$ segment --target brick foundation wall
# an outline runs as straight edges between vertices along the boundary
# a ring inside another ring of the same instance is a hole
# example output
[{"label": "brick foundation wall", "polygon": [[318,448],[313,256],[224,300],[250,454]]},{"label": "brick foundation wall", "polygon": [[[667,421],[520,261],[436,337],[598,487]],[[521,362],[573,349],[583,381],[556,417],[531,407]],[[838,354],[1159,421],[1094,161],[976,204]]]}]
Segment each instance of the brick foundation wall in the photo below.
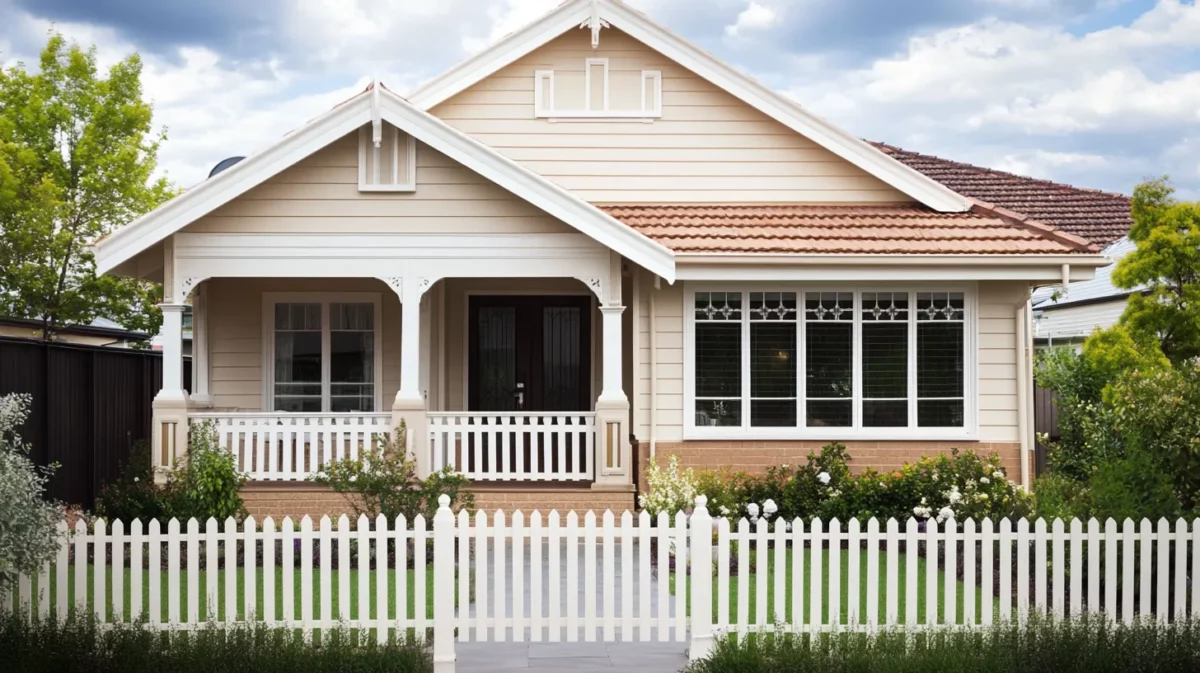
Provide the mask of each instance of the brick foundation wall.
[{"label": "brick foundation wall", "polygon": [[[819,441],[768,442],[758,441],[733,442],[727,441],[686,441],[682,442],[658,442],[655,450],[660,461],[667,461],[671,455],[678,455],[681,467],[691,467],[697,470],[714,470],[728,465],[732,470],[753,473],[763,473],[768,466],[787,464],[795,465],[807,463],[808,452],[817,452],[829,442]],[[956,442],[933,442],[923,441],[902,442],[846,441],[851,458],[850,465],[852,473],[859,473],[868,468],[884,471],[891,471],[926,456],[949,452],[954,448],[987,456],[997,452],[1009,478],[1015,481],[1020,479],[1020,443]],[[645,470],[649,460],[649,444],[643,442],[634,446],[638,456],[638,492],[645,492]]]},{"label": "brick foundation wall", "polygon": [[[546,514],[555,509],[563,516],[574,510],[581,516],[590,510],[599,513],[610,510],[617,514],[633,509],[635,497],[632,487],[625,489],[593,489],[587,486],[557,487],[542,485],[532,485],[521,487],[501,488],[489,486],[473,489],[476,509],[489,512],[499,509],[507,513],[518,510],[528,513],[536,509]],[[279,520],[286,516],[298,519],[306,515],[316,519],[326,515],[336,517],[342,514],[354,517],[354,509],[348,496],[337,493],[326,487],[309,484],[251,484],[240,491],[248,512],[259,521],[269,516]]]}]

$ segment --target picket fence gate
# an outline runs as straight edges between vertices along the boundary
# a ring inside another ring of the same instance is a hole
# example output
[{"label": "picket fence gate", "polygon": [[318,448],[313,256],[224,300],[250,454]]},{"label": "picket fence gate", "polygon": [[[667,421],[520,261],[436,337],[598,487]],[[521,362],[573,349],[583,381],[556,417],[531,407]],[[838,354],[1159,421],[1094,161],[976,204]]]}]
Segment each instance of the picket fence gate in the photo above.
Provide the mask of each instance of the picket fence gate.
[{"label": "picket fence gate", "polygon": [[382,642],[405,632],[429,639],[438,673],[454,671],[455,642],[652,641],[685,643],[693,661],[711,651],[714,634],[783,630],[808,632],[977,627],[1039,615],[1055,619],[1093,613],[1124,624],[1145,618],[1167,623],[1200,616],[1200,521],[1097,522],[953,521],[857,522],[713,520],[701,496],[690,514],[601,514],[557,514],[453,513],[444,495],[429,530],[424,517],[368,520],[302,520],[226,522],[119,522],[58,526],[63,540],[56,557],[35,576],[21,575],[0,602],[0,608],[40,620],[90,613],[105,624],[140,620],[152,629],[189,630],[212,625],[256,624],[295,629],[306,639],[333,628],[355,629]]}]

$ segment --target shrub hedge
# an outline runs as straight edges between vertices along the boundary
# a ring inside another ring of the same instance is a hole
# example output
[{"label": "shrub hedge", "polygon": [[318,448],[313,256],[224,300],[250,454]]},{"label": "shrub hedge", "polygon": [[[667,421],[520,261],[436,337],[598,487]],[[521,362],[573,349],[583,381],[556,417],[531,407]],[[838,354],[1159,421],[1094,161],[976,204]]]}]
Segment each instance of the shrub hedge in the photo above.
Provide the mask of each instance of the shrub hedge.
[{"label": "shrub hedge", "polygon": [[858,633],[765,635],[731,636],[718,641],[712,655],[689,666],[684,673],[855,673],[859,672],[900,673],[1135,673],[1200,671],[1200,627],[1196,623],[1168,626],[1151,622],[1117,626],[1102,620],[999,625],[984,631],[953,631],[929,634],[888,631],[870,635]]},{"label": "shrub hedge", "polygon": [[279,673],[301,671],[308,673],[338,672],[423,673],[433,670],[431,658],[422,643],[411,641],[378,645],[373,638],[359,637],[343,631],[328,634],[318,646],[301,642],[292,631],[260,628],[206,629],[191,633],[166,634],[136,624],[100,627],[93,621],[80,621],[31,623],[11,615],[0,619],[0,650],[3,654],[2,670],[41,673],[69,671],[73,673],[211,673]]}]

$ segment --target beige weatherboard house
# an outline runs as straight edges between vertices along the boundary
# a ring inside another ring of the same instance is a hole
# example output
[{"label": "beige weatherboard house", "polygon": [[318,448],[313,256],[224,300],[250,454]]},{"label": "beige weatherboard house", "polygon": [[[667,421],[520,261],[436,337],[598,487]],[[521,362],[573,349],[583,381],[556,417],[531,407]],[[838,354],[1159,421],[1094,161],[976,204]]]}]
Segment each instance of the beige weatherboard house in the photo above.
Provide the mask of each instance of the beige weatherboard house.
[{"label": "beige weatherboard house", "polygon": [[[752,469],[801,460],[808,451],[835,439],[849,445],[855,466],[888,468],[951,447],[1000,452],[1014,478],[1027,479],[1031,441],[1028,307],[1031,287],[1088,279],[1105,260],[1080,238],[955,193],[745,76],[616,0],[572,0],[403,99],[378,84],[97,243],[99,270],[164,283],[164,384],[154,404],[154,460],[164,468],[185,451],[189,421],[211,420],[250,478],[251,511],[282,514],[326,511],[334,500],[302,482],[328,459],[362,455],[377,434],[403,423],[421,472],[453,467],[477,484],[479,505],[628,508],[649,456],[678,455],[686,466]],[[181,316],[188,297],[194,307],[194,391],[182,390]]]}]

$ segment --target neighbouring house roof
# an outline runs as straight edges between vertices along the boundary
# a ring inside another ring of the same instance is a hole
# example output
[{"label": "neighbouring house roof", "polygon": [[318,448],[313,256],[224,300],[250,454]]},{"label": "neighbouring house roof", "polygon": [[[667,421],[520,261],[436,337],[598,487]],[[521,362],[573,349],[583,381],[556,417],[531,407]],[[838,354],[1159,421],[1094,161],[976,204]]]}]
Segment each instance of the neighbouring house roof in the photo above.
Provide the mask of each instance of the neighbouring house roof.
[{"label": "neighbouring house roof", "polygon": [[1032,218],[1084,238],[1101,247],[1116,241],[1127,234],[1132,224],[1129,196],[1083,188],[1014,174],[911,151],[883,143],[871,143],[883,152],[960,194],[1024,214]]},{"label": "neighbouring house roof", "polygon": [[[60,335],[73,335],[101,337],[124,341],[144,341],[150,339],[150,335],[144,332],[127,330],[114,321],[103,318],[97,318],[87,325],[66,325],[57,330]],[[41,329],[42,324],[41,320],[9,317],[0,317],[0,325],[7,325],[15,327],[27,328],[36,331]]]},{"label": "neighbouring house roof", "polygon": [[580,29],[581,25],[601,25],[623,32],[730,94],[736,98],[919,202],[942,212],[962,212],[970,209],[970,202],[962,194],[879,151],[875,147],[805,109],[790,99],[725,63],[618,0],[568,0],[533,23],[505,37],[485,50],[418,88],[408,96],[414,105],[428,111],[567,32]]},{"label": "neighbouring house roof", "polygon": [[1034,308],[1040,310],[1052,310],[1102,301],[1124,301],[1130,294],[1144,290],[1144,286],[1130,289],[1116,287],[1112,281],[1112,274],[1121,259],[1137,248],[1136,244],[1127,238],[1122,238],[1104,249],[1103,254],[1112,260],[1111,264],[1097,269],[1092,280],[1071,283],[1064,294],[1060,286],[1042,287],[1035,291],[1032,298]]},{"label": "neighbouring house roof", "polygon": [[1070,254],[1094,252],[1086,241],[981,205],[965,213],[941,213],[920,205],[858,206],[762,205],[609,205],[601,207],[610,215],[678,253],[909,254],[963,255],[978,254]]}]

